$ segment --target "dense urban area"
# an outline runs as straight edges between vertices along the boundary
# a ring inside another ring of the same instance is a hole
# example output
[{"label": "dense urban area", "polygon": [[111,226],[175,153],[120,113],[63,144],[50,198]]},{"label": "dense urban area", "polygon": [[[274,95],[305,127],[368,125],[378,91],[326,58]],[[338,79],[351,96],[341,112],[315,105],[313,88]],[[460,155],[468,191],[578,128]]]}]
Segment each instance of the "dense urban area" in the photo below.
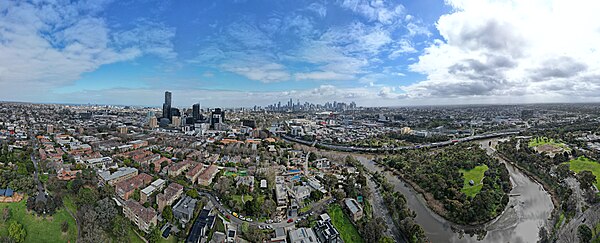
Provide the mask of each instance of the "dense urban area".
[{"label": "dense urban area", "polygon": [[261,107],[227,109],[195,105],[177,108],[171,105],[177,94],[166,91],[164,101],[157,101],[156,107],[14,103],[0,103],[0,241],[7,242],[321,242],[600,242],[600,104],[481,105],[368,108],[352,103],[334,102],[315,104],[293,100]]}]

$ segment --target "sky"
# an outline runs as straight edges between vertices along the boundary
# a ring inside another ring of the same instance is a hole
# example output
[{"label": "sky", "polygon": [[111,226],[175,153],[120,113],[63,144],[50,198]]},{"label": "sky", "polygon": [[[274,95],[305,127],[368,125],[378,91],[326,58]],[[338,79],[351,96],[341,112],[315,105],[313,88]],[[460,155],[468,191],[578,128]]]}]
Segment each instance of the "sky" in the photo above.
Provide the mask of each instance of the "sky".
[{"label": "sky", "polygon": [[248,0],[182,1],[168,0],[0,1],[0,100],[51,103],[106,104],[161,106],[166,89],[172,92],[174,105],[184,107],[196,103],[209,107],[262,106],[291,99],[319,103],[330,101],[354,101],[360,106],[382,106],[567,102],[599,102],[600,95],[600,0],[413,0],[409,1],[359,0],[321,1]]}]

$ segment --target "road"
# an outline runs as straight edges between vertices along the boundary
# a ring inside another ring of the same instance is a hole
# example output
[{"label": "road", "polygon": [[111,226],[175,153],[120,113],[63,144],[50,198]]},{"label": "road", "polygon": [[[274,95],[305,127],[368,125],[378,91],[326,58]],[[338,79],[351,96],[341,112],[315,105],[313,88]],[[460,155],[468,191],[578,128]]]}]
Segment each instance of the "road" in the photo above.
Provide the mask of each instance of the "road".
[{"label": "road", "polygon": [[308,141],[284,135],[280,136],[285,140],[306,145],[313,147],[317,145],[324,148],[332,150],[347,152],[360,152],[371,153],[391,151],[397,151],[411,149],[431,148],[440,147],[451,145],[456,143],[481,140],[493,138],[502,137],[510,135],[516,135],[520,133],[520,131],[508,131],[504,132],[498,132],[487,134],[477,135],[446,141],[433,143],[429,143],[410,146],[390,147],[375,148],[371,147],[360,147],[341,145],[320,143],[316,141]]}]

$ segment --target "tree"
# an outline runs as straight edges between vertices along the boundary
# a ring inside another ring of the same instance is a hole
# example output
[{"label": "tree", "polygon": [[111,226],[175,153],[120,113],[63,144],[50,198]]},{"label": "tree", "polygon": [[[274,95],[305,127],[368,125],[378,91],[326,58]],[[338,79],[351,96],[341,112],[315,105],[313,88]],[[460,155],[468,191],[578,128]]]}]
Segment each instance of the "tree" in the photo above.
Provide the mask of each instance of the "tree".
[{"label": "tree", "polygon": [[79,206],[86,205],[93,205],[98,199],[97,191],[93,189],[87,188],[85,188],[81,187],[77,195],[76,202]]},{"label": "tree", "polygon": [[199,194],[197,190],[195,189],[191,189],[187,191],[186,194],[188,196],[195,199],[199,198]]},{"label": "tree", "polygon": [[131,197],[133,200],[138,201],[140,200],[140,192],[139,188],[136,188],[133,193]]},{"label": "tree", "polygon": [[366,242],[376,242],[380,241],[381,237],[383,236],[383,232],[387,231],[387,227],[383,218],[379,217],[367,222],[363,223],[361,229],[361,234]]},{"label": "tree", "polygon": [[173,223],[174,219],[173,210],[172,212],[172,207],[169,205],[168,205],[163,209],[162,216],[162,217],[166,219],[168,221],[172,223]]},{"label": "tree", "polygon": [[161,236],[160,229],[153,225],[150,229],[147,238],[148,242],[153,243],[155,243],[159,241]]},{"label": "tree", "polygon": [[566,178],[571,174],[569,166],[569,164],[561,164],[557,166],[556,172],[557,176],[562,180]]},{"label": "tree", "polygon": [[117,242],[124,242],[127,237],[129,229],[129,222],[127,219],[120,215],[116,215],[116,216],[112,221],[112,234],[116,236],[117,238]]},{"label": "tree", "polygon": [[579,240],[582,243],[589,243],[591,240],[593,235],[591,230],[587,225],[583,224],[579,225],[579,226],[577,231]]},{"label": "tree", "polygon": [[118,212],[115,206],[115,204],[113,200],[107,197],[97,202],[97,207],[96,205],[95,210],[97,214],[97,223],[105,229],[109,229],[111,225],[109,224]]},{"label": "tree", "polygon": [[10,223],[8,230],[8,234],[11,239],[18,243],[23,242],[25,241],[26,233],[25,229],[24,229],[23,225],[15,221],[14,221]]},{"label": "tree", "polygon": [[582,190],[586,190],[592,187],[593,184],[596,180],[596,176],[590,171],[586,170],[579,172],[577,178],[580,184],[580,187]]}]

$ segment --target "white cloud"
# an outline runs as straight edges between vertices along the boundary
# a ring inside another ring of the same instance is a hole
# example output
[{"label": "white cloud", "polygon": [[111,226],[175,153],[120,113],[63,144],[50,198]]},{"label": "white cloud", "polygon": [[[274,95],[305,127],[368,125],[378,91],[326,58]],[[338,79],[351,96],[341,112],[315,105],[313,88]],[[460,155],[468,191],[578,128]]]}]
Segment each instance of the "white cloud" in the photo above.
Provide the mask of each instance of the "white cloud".
[{"label": "white cloud", "polygon": [[327,13],[327,9],[323,4],[315,2],[316,3],[311,3],[307,8],[307,9],[316,13],[321,17],[325,17]]},{"label": "white cloud", "polygon": [[[111,40],[112,33],[106,22],[99,14],[106,5],[106,1],[83,1],[72,4],[68,2],[50,3],[32,3],[7,1],[0,4],[0,74],[0,95],[5,99],[13,99],[31,96],[45,95],[49,89],[66,85],[80,78],[81,74],[93,71],[105,64],[134,59],[146,53],[154,51],[134,43],[119,45]],[[152,37],[146,40],[153,41]]]},{"label": "white cloud", "polygon": [[353,75],[347,74],[339,73],[328,71],[315,71],[317,72],[296,73],[295,73],[294,77],[295,75],[296,80],[304,80],[308,79],[313,80],[351,80],[355,78]]},{"label": "white cloud", "polygon": [[285,66],[280,64],[267,61],[263,61],[248,59],[244,60],[233,60],[222,64],[221,67],[223,70],[235,73],[244,76],[249,79],[259,81],[266,83],[273,82],[285,81],[290,79],[290,74],[286,70]]},{"label": "white cloud", "polygon": [[427,80],[401,88],[412,97],[536,97],[544,101],[548,99],[555,101],[567,101],[575,99],[575,95],[582,97],[600,97],[600,59],[598,59],[600,46],[600,22],[594,21],[600,9],[600,2],[595,1],[565,0],[540,1],[480,0],[451,0],[447,2],[456,9],[451,13],[440,17],[436,27],[443,38],[430,45],[419,58],[418,62],[410,66],[411,71],[420,72],[427,75]]},{"label": "white cloud", "polygon": [[404,6],[401,4],[397,4],[393,1],[377,0],[344,0],[341,4],[341,6],[359,14],[366,18],[370,21],[377,21],[384,24],[391,24],[401,20],[404,15]]}]

